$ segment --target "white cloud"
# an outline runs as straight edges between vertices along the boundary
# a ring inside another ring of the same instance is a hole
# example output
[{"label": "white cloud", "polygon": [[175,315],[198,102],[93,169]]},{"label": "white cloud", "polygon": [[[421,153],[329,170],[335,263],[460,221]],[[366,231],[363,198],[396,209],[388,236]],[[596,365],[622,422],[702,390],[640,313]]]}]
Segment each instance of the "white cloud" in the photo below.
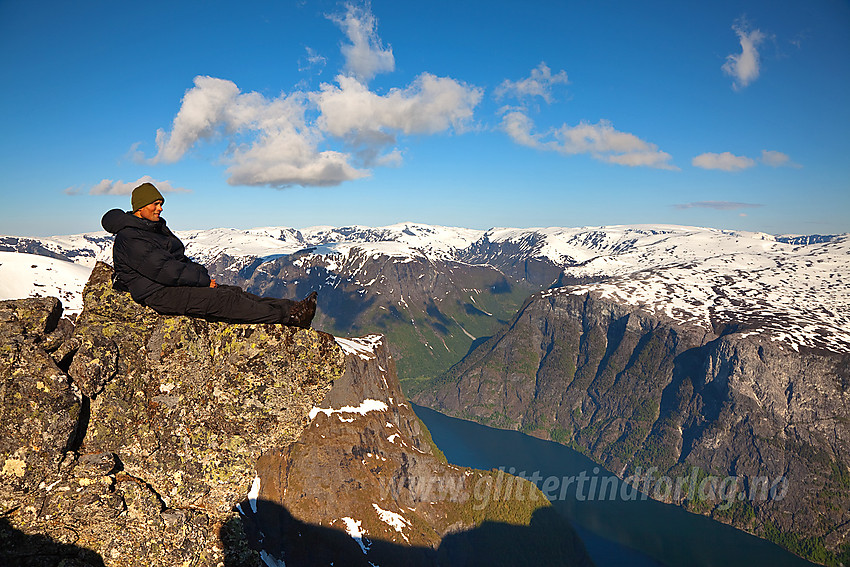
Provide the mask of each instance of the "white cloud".
[{"label": "white cloud", "polygon": [[358,169],[349,164],[349,155],[331,150],[318,152],[298,136],[282,136],[270,135],[262,138],[249,149],[233,156],[228,172],[228,183],[234,185],[266,185],[274,187],[285,187],[293,185],[320,186],[329,186],[338,185],[343,182],[369,176],[369,171]]},{"label": "white cloud", "polygon": [[541,150],[558,152],[565,155],[588,154],[601,161],[628,166],[642,166],[674,170],[679,169],[669,163],[671,156],[653,144],[645,141],[632,134],[615,130],[608,120],[600,120],[596,125],[583,121],[575,126],[564,125],[544,132],[535,132],[535,123],[528,115],[525,103],[529,98],[540,97],[549,104],[555,100],[552,92],[554,85],[570,83],[564,70],[553,75],[549,67],[542,61],[527,78],[517,81],[504,80],[495,92],[497,98],[512,96],[520,101],[520,106],[506,106],[501,109],[502,118],[501,129],[515,142],[521,145]]},{"label": "white cloud", "polygon": [[305,58],[299,61],[299,71],[303,72],[309,70],[316,68],[323,69],[327,62],[327,58],[318,54],[314,49],[309,46],[305,48],[307,54]]},{"label": "white cloud", "polygon": [[647,150],[639,150],[631,151],[620,154],[611,154],[600,159],[612,163],[634,167],[641,166],[678,171],[680,169],[668,162],[673,158],[670,154],[659,150],[654,144],[648,144]]},{"label": "white cloud", "polygon": [[278,187],[294,185],[333,185],[367,176],[369,171],[360,170],[351,165],[347,154],[331,150],[319,151],[318,147],[324,138],[319,129],[304,118],[310,98],[304,93],[283,94],[271,100],[258,93],[241,93],[236,85],[230,81],[209,77],[195,77],[195,87],[184,96],[182,106],[173,122],[171,132],[157,131],[158,154],[153,158],[152,163],[178,161],[197,142],[218,135],[228,136],[232,142],[224,160],[228,165],[229,183],[236,185],[267,185]]},{"label": "white cloud", "polygon": [[[391,147],[396,142],[396,134],[431,134],[453,129],[460,131],[472,117],[474,108],[482,98],[482,91],[450,79],[424,73],[405,89],[392,89],[385,95],[377,95],[352,76],[339,75],[337,85],[323,84],[320,92],[298,92],[269,99],[258,93],[241,93],[233,82],[211,77],[196,77],[194,87],[188,91],[168,133],[159,129],[156,139],[158,151],[151,163],[170,163],[183,158],[188,150],[198,142],[218,136],[226,137],[232,142],[223,160],[228,163],[229,183],[236,185],[266,185],[277,187],[296,185],[318,186],[333,185],[367,176],[371,173],[352,164],[356,162],[369,166],[398,165],[402,154]],[[327,141],[327,135],[336,138],[353,153],[337,150],[318,150]],[[307,110],[318,110],[318,116],[313,122],[307,119]]]},{"label": "white cloud", "polygon": [[249,93],[250,100],[257,107],[252,111],[246,108],[240,117],[239,128],[253,131],[254,139],[250,146],[240,145],[225,159],[230,163],[228,184],[237,185],[266,185],[276,187],[284,187],[294,185],[319,186],[337,185],[343,182],[369,176],[369,171],[358,169],[350,164],[350,156],[342,152],[331,150],[318,151],[318,146],[324,140],[321,132],[313,125],[307,124],[304,119],[304,102],[301,96],[283,97],[270,101],[255,93]]},{"label": "white cloud", "polygon": [[708,152],[694,157],[691,165],[705,169],[726,171],[730,172],[743,170],[756,166],[755,160],[745,156],[737,156],[729,152],[717,153],[712,153]]},{"label": "white cloud", "polygon": [[553,86],[559,84],[570,84],[566,72],[562,70],[552,76],[551,69],[542,61],[538,67],[532,70],[530,76],[524,79],[517,81],[504,80],[495,91],[495,96],[499,99],[509,95],[521,99],[538,96],[548,103],[552,103],[554,99],[552,92]]},{"label": "white cloud", "polygon": [[453,79],[423,73],[406,89],[392,89],[385,95],[379,95],[371,91],[355,78],[342,76],[337,77],[338,86],[323,84],[320,93],[315,94],[314,98],[321,113],[318,125],[333,136],[342,137],[354,133],[369,133],[387,130],[394,130],[406,134],[431,134],[449,129],[461,130],[472,117],[474,108],[481,100],[483,93],[481,89],[468,86]]},{"label": "white cloud", "polygon": [[[148,163],[171,163],[184,159],[190,150],[205,141],[218,140],[227,144],[220,161],[227,165],[228,183],[235,185],[263,185],[280,188],[293,185],[314,186],[336,185],[371,175],[371,167],[399,166],[403,153],[396,145],[400,135],[431,135],[444,132],[464,132],[473,122],[475,110],[483,98],[484,90],[451,78],[423,72],[408,85],[378,92],[369,88],[368,80],[380,72],[393,71],[395,64],[392,49],[383,46],[376,32],[376,21],[368,8],[347,4],[342,13],[330,17],[343,31],[348,41],[341,46],[345,61],[342,73],[312,92],[302,83],[293,92],[271,97],[255,92],[243,92],[233,81],[207,76],[198,76],[183,98],[170,128],[156,131],[156,154]],[[566,155],[585,154],[608,163],[676,170],[668,153],[630,133],[618,131],[606,120],[535,132],[535,125],[523,107],[504,107],[501,128],[518,144]],[[525,79],[503,82],[496,91],[500,97],[513,96],[523,102],[535,96],[552,103],[554,86],[569,84],[565,71],[554,72],[542,61]],[[322,66],[326,60],[307,48],[307,63]],[[135,144],[130,155],[141,155]]]},{"label": "white cloud", "polygon": [[520,110],[510,110],[504,113],[501,127],[513,141],[521,145],[538,149],[554,149],[546,145],[541,139],[540,135],[532,133],[534,126],[533,120]]},{"label": "white cloud", "polygon": [[195,86],[187,91],[169,132],[158,129],[156,139],[157,153],[149,163],[170,163],[180,160],[199,142],[220,138],[229,142],[222,161],[228,165],[229,183],[235,185],[266,185],[279,188],[294,185],[317,186],[335,185],[370,175],[370,171],[361,167],[396,166],[401,162],[401,152],[394,146],[397,135],[432,134],[449,130],[462,131],[471,120],[476,106],[483,96],[483,91],[449,78],[423,73],[405,88],[395,88],[382,95],[370,90],[363,79],[375,71],[392,67],[378,62],[386,61],[378,39],[374,34],[374,18],[359,8],[349,6],[346,15],[337,19],[352,41],[346,56],[346,66],[356,72],[336,77],[337,84],[323,84],[317,92],[297,91],[270,99],[256,92],[243,93],[233,81],[205,76],[195,77]]},{"label": "white cloud", "polygon": [[729,54],[722,68],[725,73],[733,78],[733,88],[737,90],[746,87],[759,76],[760,68],[760,59],[757,47],[767,37],[758,29],[748,31],[746,22],[741,21],[734,24],[732,29],[738,34],[742,50],[741,54]]},{"label": "white cloud", "polygon": [[790,167],[799,168],[803,166],[791,161],[789,155],[776,151],[763,150],[760,160],[763,164],[773,167]]},{"label": "white cloud", "polygon": [[131,161],[137,164],[146,164],[149,160],[145,157],[144,152],[139,149],[142,143],[140,142],[134,142],[131,146],[127,153],[124,155],[124,159]]},{"label": "white cloud", "polygon": [[482,98],[484,91],[449,78],[423,73],[406,88],[394,88],[384,95],[377,94],[355,78],[341,75],[337,79],[337,85],[323,84],[320,92],[311,94],[312,99],[321,113],[316,124],[322,131],[342,140],[355,151],[358,160],[368,166],[393,164],[398,165],[402,156],[396,149],[383,156],[382,151],[396,143],[396,133],[408,135],[434,134],[452,129],[461,133],[472,119],[474,110]]},{"label": "white cloud", "polygon": [[174,192],[192,192],[184,188],[172,186],[171,181],[158,181],[147,175],[146,175],[133,182],[115,181],[108,179],[104,179],[90,189],[89,194],[96,195],[130,195],[134,189],[143,183],[153,183],[161,193]]},{"label": "white cloud", "polygon": [[174,119],[170,134],[159,128],[156,135],[157,154],[150,163],[172,163],[180,160],[192,146],[200,140],[212,137],[220,125],[234,122],[238,113],[234,112],[239,94],[239,89],[233,82],[208,76],[199,76],[194,79],[195,87],[187,91],[182,100],[181,107]]},{"label": "white cloud", "polygon": [[[674,205],[675,208],[680,209],[701,208],[705,208],[724,211],[729,211],[738,210],[744,208],[756,208],[764,205],[759,204],[724,201],[701,201],[699,202],[694,202]],[[741,213],[740,216],[746,216],[746,213]]]},{"label": "white cloud", "polygon": [[765,165],[773,167],[789,167],[800,168],[801,166],[791,161],[789,155],[776,151],[763,150],[761,156],[758,161],[754,159],[744,156],[737,156],[729,152],[717,153],[704,153],[693,158],[692,165],[705,169],[721,170],[731,172],[739,171],[754,167],[760,162]]},{"label": "white cloud", "polygon": [[395,67],[394,55],[391,48],[384,48],[381,41],[376,32],[377,22],[367,5],[363,7],[347,4],[345,15],[334,14],[328,17],[341,28],[351,43],[342,46],[341,50],[345,60],[345,71],[362,81],[367,82],[379,73],[393,71]]},{"label": "white cloud", "polygon": [[645,141],[632,134],[616,130],[608,120],[601,120],[595,124],[582,122],[576,126],[563,125],[544,134],[533,133],[534,123],[523,111],[509,108],[504,115],[501,127],[516,143],[538,149],[558,152],[565,155],[588,154],[599,160],[620,165],[633,166],[642,166],[673,170],[678,169],[669,163],[671,155],[662,151],[654,144]]}]

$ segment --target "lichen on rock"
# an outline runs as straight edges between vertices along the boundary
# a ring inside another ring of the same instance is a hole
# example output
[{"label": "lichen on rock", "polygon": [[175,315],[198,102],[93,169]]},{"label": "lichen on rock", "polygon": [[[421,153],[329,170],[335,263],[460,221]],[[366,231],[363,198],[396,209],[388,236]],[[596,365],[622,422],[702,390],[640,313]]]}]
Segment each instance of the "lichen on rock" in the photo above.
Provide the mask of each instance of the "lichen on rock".
[{"label": "lichen on rock", "polygon": [[3,378],[0,388],[0,404],[3,418],[0,424],[0,477],[5,485],[17,491],[25,492],[35,489],[41,481],[45,471],[58,465],[63,453],[75,440],[77,423],[81,410],[79,395],[64,373],[40,344],[48,334],[55,329],[61,310],[60,302],[55,297],[0,302],[0,374]]},{"label": "lichen on rock", "polygon": [[343,353],[329,334],[274,325],[235,325],[188,318],[161,316],[111,288],[112,268],[99,262],[84,290],[84,308],[71,332],[67,321],[60,324],[61,306],[55,298],[0,302],[0,443],[0,561],[16,557],[73,558],[82,565],[217,565],[233,554],[240,555],[240,564],[260,564],[259,555],[245,547],[240,518],[234,508],[252,486],[257,459],[267,451],[284,449],[299,437],[311,408],[319,403],[343,370]]}]

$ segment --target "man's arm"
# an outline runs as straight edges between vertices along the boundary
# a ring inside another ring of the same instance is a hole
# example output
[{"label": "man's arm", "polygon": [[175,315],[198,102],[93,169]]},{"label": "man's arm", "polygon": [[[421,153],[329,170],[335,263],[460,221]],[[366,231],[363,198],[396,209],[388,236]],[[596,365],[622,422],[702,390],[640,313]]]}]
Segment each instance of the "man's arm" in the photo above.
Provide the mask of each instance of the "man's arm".
[{"label": "man's arm", "polygon": [[114,243],[116,258],[120,258],[130,268],[147,278],[165,286],[181,286],[204,287],[211,286],[212,281],[205,267],[186,258],[179,259],[166,250],[143,238],[138,238],[125,234],[123,230],[116,238]]}]

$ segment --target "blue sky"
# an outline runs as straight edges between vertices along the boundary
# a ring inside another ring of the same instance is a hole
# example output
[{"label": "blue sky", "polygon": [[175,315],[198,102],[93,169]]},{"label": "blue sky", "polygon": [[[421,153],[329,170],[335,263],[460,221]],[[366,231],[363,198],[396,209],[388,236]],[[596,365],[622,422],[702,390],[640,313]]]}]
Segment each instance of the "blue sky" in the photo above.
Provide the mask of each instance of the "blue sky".
[{"label": "blue sky", "polygon": [[4,204],[0,211],[0,234],[40,236],[95,231],[104,210],[129,207],[129,191],[142,180],[151,180],[166,192],[165,217],[173,228],[340,225],[384,225],[407,221],[475,228],[669,223],[781,233],[850,233],[850,5],[847,1],[625,2],[374,1],[370,3],[261,1],[77,2],[0,0],[0,68],[5,85],[0,94],[0,183]]}]

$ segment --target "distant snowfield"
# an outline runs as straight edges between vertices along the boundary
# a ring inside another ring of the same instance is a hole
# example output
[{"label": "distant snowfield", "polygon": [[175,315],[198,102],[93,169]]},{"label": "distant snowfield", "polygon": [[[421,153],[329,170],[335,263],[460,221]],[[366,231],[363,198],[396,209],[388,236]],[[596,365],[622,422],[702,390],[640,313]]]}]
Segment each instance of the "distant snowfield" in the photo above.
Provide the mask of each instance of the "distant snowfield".
[{"label": "distant snowfield", "polygon": [[780,242],[770,235],[700,229],[684,230],[678,227],[663,234],[653,234],[637,240],[629,249],[616,254],[588,258],[583,265],[568,268],[566,272],[575,277],[608,276],[605,282],[583,285],[570,291],[576,295],[592,291],[598,295],[664,315],[680,322],[696,324],[710,331],[717,325],[734,323],[746,330],[768,332],[773,340],[783,341],[797,351],[800,347],[824,348],[838,352],[850,352],[850,237],[844,236],[827,242],[802,246]]},{"label": "distant snowfield", "polygon": [[[566,277],[597,279],[560,292],[594,293],[711,330],[727,323],[741,323],[747,330],[766,332],[794,348],[806,346],[850,353],[850,235],[800,240],[757,233],[671,225],[634,225],[599,227],[472,230],[406,222],[384,227],[315,227],[300,229],[278,227],[177,231],[190,257],[209,265],[224,255],[240,260],[277,257],[300,252],[332,272],[345,269],[352,278],[370,257],[390,257],[394,263],[414,260],[451,261],[472,264],[520,265],[528,259],[546,260],[563,268]],[[96,260],[111,262],[111,235],[99,233],[35,239],[0,237],[0,245],[39,246],[91,268]],[[57,272],[44,271],[45,281],[33,279],[37,269],[5,271],[0,284],[3,295],[45,293],[50,281],[58,282]],[[63,286],[63,291],[82,289],[78,282]],[[345,264],[345,260],[357,256],[357,262]],[[6,273],[18,278],[9,283]]]},{"label": "distant snowfield", "polygon": [[318,247],[317,253],[348,255],[353,248],[357,248],[368,254],[382,254],[395,257],[423,256],[434,259],[455,259],[456,255],[482,237],[486,231],[480,230],[434,226],[415,223],[401,223],[390,226],[378,227],[353,226],[336,228],[324,226],[296,229],[275,227],[257,228],[247,230],[227,229],[197,230],[176,232],[186,246],[187,253],[196,259],[205,262],[212,261],[222,254],[237,257],[243,256],[270,257],[293,253],[309,248]]},{"label": "distant snowfield", "polygon": [[65,314],[78,313],[82,310],[82,290],[91,273],[91,268],[80,264],[36,255],[10,252],[0,252],[0,300],[9,299],[19,299],[33,297],[57,297],[61,300]]}]

